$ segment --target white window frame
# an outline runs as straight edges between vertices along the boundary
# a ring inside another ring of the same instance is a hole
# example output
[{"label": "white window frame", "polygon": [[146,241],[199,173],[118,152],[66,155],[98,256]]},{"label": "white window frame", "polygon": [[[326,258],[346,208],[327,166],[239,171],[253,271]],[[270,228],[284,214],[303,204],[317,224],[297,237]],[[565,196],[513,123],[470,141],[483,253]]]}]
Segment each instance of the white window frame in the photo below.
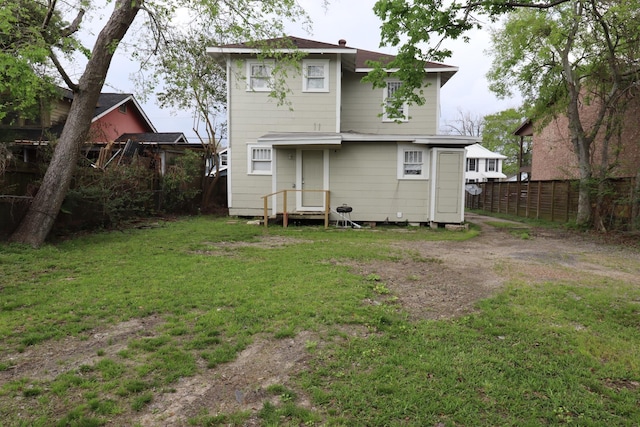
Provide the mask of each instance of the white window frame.
[{"label": "white window frame", "polygon": [[[486,159],[485,162],[485,171],[488,172],[497,172],[498,170],[498,160],[496,159]],[[490,165],[491,164],[494,166],[490,167]]]},{"label": "white window frame", "polygon": [[[302,71],[303,83],[302,92],[329,92],[329,76],[330,74],[329,69],[330,61],[327,59],[306,59],[308,60],[303,60],[302,65],[303,69]],[[309,66],[315,66],[313,67],[321,66],[323,70],[323,77],[315,76],[308,76],[308,70]],[[309,82],[311,80],[323,80],[323,86],[318,88],[310,87]]]},{"label": "white window frame", "polygon": [[[426,180],[428,177],[428,150],[420,146],[409,144],[399,144],[397,152],[397,178],[400,180]],[[421,164],[421,169],[419,174],[407,174],[406,166],[410,164]],[[407,163],[407,160],[413,160],[406,156],[412,157],[411,153],[418,154],[421,158],[419,162],[411,162]]]},{"label": "white window frame", "polygon": [[[479,159],[475,158],[467,158],[466,171],[469,172],[478,172],[479,170]],[[473,162],[474,168],[471,168],[470,166],[471,162]]]},{"label": "white window frame", "polygon": [[394,122],[398,121],[405,122],[409,120],[409,112],[408,103],[404,102],[402,106],[402,113],[401,117],[389,117],[387,111],[388,99],[393,93],[389,94],[390,86],[394,86],[396,85],[401,86],[402,82],[398,80],[386,80],[386,86],[383,90],[383,122]]},{"label": "white window frame", "polygon": [[[256,92],[270,92],[272,89],[272,84],[271,79],[275,64],[273,60],[267,60],[263,61],[255,60],[249,60],[246,65],[247,69],[246,68],[247,91]],[[267,85],[264,87],[255,87],[254,83],[253,68],[255,66],[260,66],[265,67],[268,73],[267,80]]]},{"label": "white window frame", "polygon": [[[248,144],[247,149],[247,171],[249,175],[272,175],[273,161],[273,151],[272,147],[268,146],[253,144]],[[261,168],[255,167],[259,164],[263,166]],[[264,155],[268,153],[268,158],[264,158]]]}]

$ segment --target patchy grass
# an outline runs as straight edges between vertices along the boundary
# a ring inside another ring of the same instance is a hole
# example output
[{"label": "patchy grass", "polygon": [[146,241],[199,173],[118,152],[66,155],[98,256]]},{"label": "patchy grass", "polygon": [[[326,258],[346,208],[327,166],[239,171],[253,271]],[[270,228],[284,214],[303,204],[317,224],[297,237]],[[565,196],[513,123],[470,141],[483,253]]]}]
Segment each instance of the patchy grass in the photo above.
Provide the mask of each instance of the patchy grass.
[{"label": "patchy grass", "polygon": [[303,383],[342,425],[556,425],[574,423],[580,425],[634,425],[640,414],[637,403],[640,396],[640,349],[637,336],[639,290],[620,283],[596,289],[569,283],[546,283],[537,287],[513,282],[507,291],[481,303],[482,313],[449,321],[408,323],[391,316],[373,326],[377,332],[364,338],[351,338],[348,346],[337,346],[315,359],[314,370],[303,375]]},{"label": "patchy grass", "polygon": [[[639,288],[622,281],[569,281],[534,284],[513,280],[498,296],[481,302],[477,314],[445,321],[410,321],[395,303],[363,304],[365,300],[391,292],[375,273],[363,278],[349,271],[342,261],[376,262],[400,259],[396,241],[461,240],[475,236],[478,230],[449,232],[424,229],[325,230],[320,228],[262,228],[201,217],[161,225],[157,228],[98,234],[35,250],[17,245],[0,245],[0,265],[3,275],[0,297],[0,380],[0,418],[3,425],[127,425],[182,379],[231,361],[259,335],[286,340],[303,331],[314,331],[325,342],[308,341],[309,369],[299,374],[292,384],[276,384],[265,390],[269,397],[256,414],[262,425],[593,425],[634,425],[640,417],[640,387]],[[122,348],[107,339],[75,365],[59,365],[40,375],[11,377],[15,358],[39,346],[60,347],[60,353],[50,357],[63,357],[65,343],[81,346],[105,329],[134,320],[159,319],[140,334],[131,333]],[[251,416],[245,412],[212,415],[204,411],[189,420],[190,425],[244,425]],[[302,392],[312,401],[305,405]]]},{"label": "patchy grass", "polygon": [[486,224],[495,228],[508,229],[508,230],[519,229],[517,230],[526,229],[530,229],[528,228],[530,227],[525,224],[513,222],[497,221],[485,221]]},{"label": "patchy grass", "polygon": [[473,209],[471,210],[467,210],[467,212],[473,212],[485,216],[502,219],[523,224],[523,225],[531,227],[540,227],[550,229],[566,229],[571,227],[566,223],[536,218],[530,218],[509,214],[494,212],[486,212],[481,210]]}]

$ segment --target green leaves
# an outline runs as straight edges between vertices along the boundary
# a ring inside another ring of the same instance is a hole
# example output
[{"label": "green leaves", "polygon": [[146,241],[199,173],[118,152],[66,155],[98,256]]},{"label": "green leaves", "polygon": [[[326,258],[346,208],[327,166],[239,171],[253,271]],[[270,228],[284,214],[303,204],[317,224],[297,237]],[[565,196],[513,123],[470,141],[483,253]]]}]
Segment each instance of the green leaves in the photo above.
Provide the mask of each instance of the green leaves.
[{"label": "green leaves", "polygon": [[[520,148],[520,138],[513,135],[514,130],[524,121],[524,114],[514,109],[509,109],[490,115],[484,116],[484,126],[482,134],[483,146],[489,150],[501,153],[508,157],[503,162],[503,173],[510,175],[518,172],[518,159]],[[524,150],[524,157],[530,156],[530,138],[526,138]],[[525,160],[524,164],[530,164],[531,161]]]},{"label": "green leaves", "polygon": [[29,2],[13,0],[4,2],[0,14],[0,95],[0,119],[11,126],[18,118],[32,119],[41,114],[42,107],[46,105],[46,101],[56,95],[53,78],[52,65],[49,58],[53,48],[67,54],[75,50],[79,45],[76,39],[64,32],[69,25],[56,10],[51,10],[42,2]]}]

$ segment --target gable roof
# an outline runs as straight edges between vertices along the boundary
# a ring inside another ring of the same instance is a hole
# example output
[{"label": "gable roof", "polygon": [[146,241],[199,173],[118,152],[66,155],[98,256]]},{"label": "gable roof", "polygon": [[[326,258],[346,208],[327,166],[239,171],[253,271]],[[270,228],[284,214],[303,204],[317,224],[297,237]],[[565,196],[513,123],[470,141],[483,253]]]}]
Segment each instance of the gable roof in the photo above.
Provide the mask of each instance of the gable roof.
[{"label": "gable roof", "polygon": [[[358,73],[367,73],[373,68],[367,65],[368,61],[378,61],[385,65],[394,60],[396,56],[388,54],[356,48],[348,47],[345,40],[340,40],[335,44],[311,40],[293,36],[288,36],[253,42],[237,43],[214,47],[207,47],[206,52],[211,55],[240,54],[259,54],[266,48],[285,53],[289,52],[300,51],[310,54],[324,54],[333,53],[346,55],[348,67]],[[424,63],[426,72],[440,73],[442,77],[442,86],[458,71],[458,67],[428,61]],[[394,68],[388,71],[393,72]]]},{"label": "gable roof", "polygon": [[466,147],[467,152],[466,157],[469,158],[476,158],[481,159],[479,158],[490,159],[506,159],[507,156],[494,152],[490,150],[478,143]]},{"label": "gable roof", "polygon": [[232,50],[239,49],[239,50],[254,49],[256,53],[261,51],[261,49],[265,47],[284,51],[298,49],[303,51],[316,50],[338,49],[356,52],[354,48],[347,48],[345,44],[334,44],[311,40],[293,36],[286,36],[284,37],[275,38],[252,42],[248,42],[236,43],[219,46],[220,48]]},{"label": "gable roof", "polygon": [[519,136],[533,136],[533,124],[531,120],[532,119],[526,119],[513,133],[514,135]]},{"label": "gable roof", "polygon": [[[92,120],[93,123],[112,111],[118,108],[129,101],[133,103],[136,109],[147,125],[155,132],[157,130],[135,98],[133,94],[127,93],[120,93],[106,92],[100,94],[94,113]],[[61,88],[63,98],[72,101],[74,96],[72,90]]]}]

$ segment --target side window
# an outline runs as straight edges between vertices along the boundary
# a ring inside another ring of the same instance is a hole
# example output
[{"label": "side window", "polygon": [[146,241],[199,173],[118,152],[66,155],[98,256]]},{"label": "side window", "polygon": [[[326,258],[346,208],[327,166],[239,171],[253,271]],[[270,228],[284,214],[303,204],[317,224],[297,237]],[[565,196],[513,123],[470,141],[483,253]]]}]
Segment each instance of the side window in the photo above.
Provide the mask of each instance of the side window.
[{"label": "side window", "polygon": [[247,61],[247,91],[271,91],[271,76],[273,68],[273,62]]},{"label": "side window", "polygon": [[497,161],[496,159],[487,159],[486,162],[486,170],[487,172],[491,171],[495,172],[497,169],[496,165]]},{"label": "side window", "polygon": [[426,179],[427,175],[427,154],[425,150],[421,148],[416,149],[414,145],[413,147],[407,145],[405,146],[399,146],[398,151],[398,179]]},{"label": "side window", "polygon": [[478,170],[478,160],[475,158],[467,158],[467,166],[466,170],[469,171],[477,172]]},{"label": "side window", "polygon": [[259,147],[251,144],[248,148],[248,161],[249,159],[248,170],[248,174],[271,174],[272,170],[272,147]]},{"label": "side window", "polygon": [[387,81],[387,85],[384,91],[384,102],[383,121],[408,121],[408,104],[405,102],[397,113],[398,114],[393,114],[386,110],[391,106],[391,102],[389,100],[400,87],[402,83],[399,81]]},{"label": "side window", "polygon": [[329,92],[329,60],[303,60],[303,92]]},{"label": "side window", "polygon": [[422,175],[423,161],[423,152],[419,150],[404,150],[404,156],[403,175]]}]

